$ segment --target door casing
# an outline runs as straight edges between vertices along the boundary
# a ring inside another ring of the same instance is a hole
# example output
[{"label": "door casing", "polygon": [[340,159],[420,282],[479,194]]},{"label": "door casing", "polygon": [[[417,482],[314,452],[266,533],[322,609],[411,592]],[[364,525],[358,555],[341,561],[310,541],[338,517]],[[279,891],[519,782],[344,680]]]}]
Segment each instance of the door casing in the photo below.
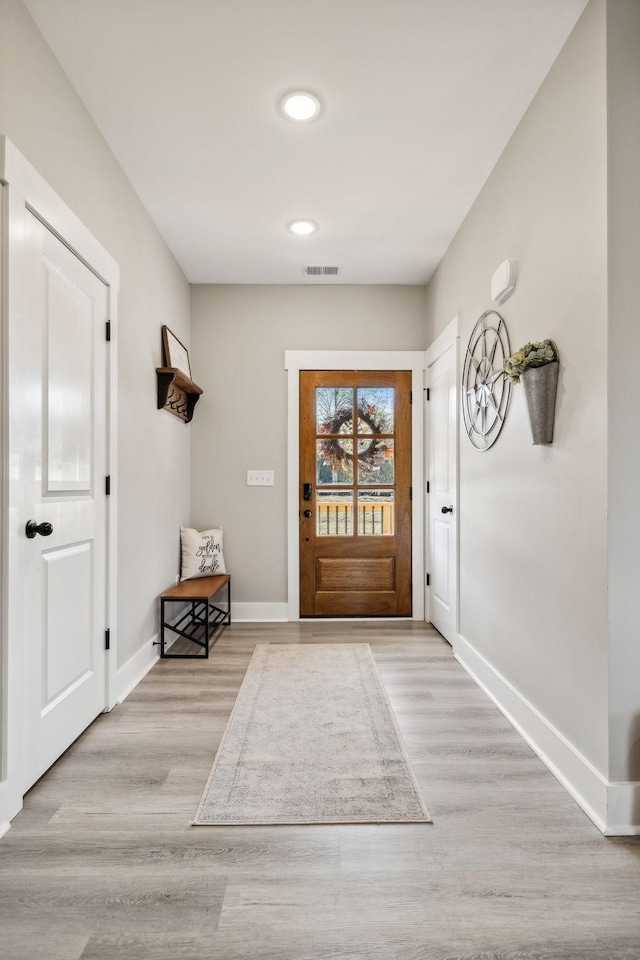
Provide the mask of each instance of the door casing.
[{"label": "door casing", "polygon": [[299,374],[301,370],[410,370],[412,374],[412,486],[413,490],[412,519],[412,619],[422,621],[424,617],[424,498],[424,405],[419,399],[424,393],[425,351],[285,351],[285,368],[288,374],[288,462],[287,471],[288,621],[300,620],[299,580],[300,572],[299,475]]},{"label": "door casing", "polygon": [[11,362],[9,331],[12,320],[23,315],[26,268],[23,246],[25,216],[29,210],[105,283],[109,292],[108,309],[111,345],[107,361],[107,404],[106,471],[113,478],[107,506],[107,540],[106,585],[110,648],[107,655],[105,703],[108,710],[116,703],[117,627],[117,485],[113,482],[117,472],[117,308],[119,284],[119,267],[115,261],[8,138],[0,135],[0,179],[2,202],[2,316],[1,329],[3,364],[1,375],[2,470],[0,475],[2,506],[0,516],[2,615],[0,624],[0,725],[3,734],[0,743],[0,836],[9,828],[10,820],[21,810],[25,782],[22,739],[21,698],[25,677],[21,611],[10,606],[10,580],[20,574],[9,567],[10,547],[17,537],[24,537],[22,518],[10,516],[7,496],[10,458],[10,404],[7,375]]}]

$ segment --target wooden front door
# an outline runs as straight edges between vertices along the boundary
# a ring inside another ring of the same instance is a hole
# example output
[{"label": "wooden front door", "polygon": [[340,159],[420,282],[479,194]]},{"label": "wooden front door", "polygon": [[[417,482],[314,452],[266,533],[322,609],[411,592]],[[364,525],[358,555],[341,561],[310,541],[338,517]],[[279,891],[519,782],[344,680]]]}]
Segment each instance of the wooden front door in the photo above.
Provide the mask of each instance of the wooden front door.
[{"label": "wooden front door", "polygon": [[300,371],[300,486],[301,616],[411,616],[411,371],[358,372]]}]

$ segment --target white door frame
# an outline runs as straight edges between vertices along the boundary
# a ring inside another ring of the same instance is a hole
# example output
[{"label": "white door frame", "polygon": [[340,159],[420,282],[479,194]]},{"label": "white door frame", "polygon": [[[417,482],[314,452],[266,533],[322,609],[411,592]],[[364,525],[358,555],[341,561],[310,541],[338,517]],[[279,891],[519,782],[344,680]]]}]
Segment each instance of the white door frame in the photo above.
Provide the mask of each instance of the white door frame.
[{"label": "white door frame", "polygon": [[25,672],[21,611],[9,610],[9,582],[18,573],[9,569],[9,543],[23,532],[24,518],[11,516],[8,502],[10,461],[10,413],[8,335],[11,319],[24,315],[26,275],[24,249],[25,208],[45,224],[108,288],[108,308],[111,325],[111,344],[107,361],[107,430],[106,471],[112,477],[111,494],[107,501],[107,526],[106,599],[111,643],[107,657],[105,707],[111,710],[116,701],[117,613],[117,486],[114,482],[117,469],[117,304],[120,267],[13,144],[5,136],[0,136],[0,182],[2,202],[2,291],[0,332],[3,360],[0,391],[2,442],[0,485],[2,497],[0,518],[2,618],[0,622],[0,785],[0,837],[9,827],[9,821],[21,810],[25,784],[23,762],[23,726],[20,713]]},{"label": "white door frame", "polygon": [[424,351],[285,351],[285,368],[288,372],[288,463],[287,502],[288,552],[288,621],[300,620],[299,492],[299,375],[301,370],[411,370],[413,398],[412,411],[412,485],[414,493],[412,504],[412,620],[424,620],[424,505],[422,496],[424,471],[424,408],[422,403],[425,356]]},{"label": "white door frame", "polygon": [[[456,384],[460,384],[460,353],[459,349],[460,327],[460,314],[457,314],[425,352],[425,386],[430,387],[430,369],[436,361],[440,359],[446,351],[453,346],[455,351],[455,370]],[[460,571],[460,541],[459,488],[460,484],[459,469],[459,459],[460,439],[459,434],[460,402],[456,408],[456,491],[455,495],[456,537],[456,586],[455,609],[455,634],[459,634],[459,593]],[[428,494],[425,494],[424,520],[425,524],[425,570],[428,566],[429,556],[429,509]],[[429,448],[427,435],[428,427],[428,416],[424,417],[424,438],[425,478],[429,478],[428,452]],[[424,600],[425,620],[430,622],[429,591],[425,589]]]}]

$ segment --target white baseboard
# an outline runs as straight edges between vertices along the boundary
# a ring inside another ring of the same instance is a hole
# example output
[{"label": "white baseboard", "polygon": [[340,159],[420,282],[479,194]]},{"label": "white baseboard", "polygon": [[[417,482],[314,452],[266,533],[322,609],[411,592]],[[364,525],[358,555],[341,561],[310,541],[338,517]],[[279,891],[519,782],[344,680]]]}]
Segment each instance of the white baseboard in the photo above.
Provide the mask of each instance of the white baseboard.
[{"label": "white baseboard", "polygon": [[462,636],[458,634],[454,647],[454,655],[468,673],[489,697],[594,823],[603,833],[607,833],[607,806],[609,785],[606,779],[546,717],[522,696],[516,688],[504,677]]},{"label": "white baseboard", "polygon": [[21,780],[21,773],[17,771],[14,764],[13,775],[11,779],[6,779],[0,783],[0,838],[9,830],[11,822],[21,810],[23,806],[23,791],[15,785]]},{"label": "white baseboard", "polygon": [[[120,703],[128,696],[159,659],[159,647],[153,645],[160,637],[156,635],[152,638],[117,671],[116,688],[116,700]],[[287,603],[232,603],[232,621],[243,622],[286,621]],[[175,636],[167,640],[166,649],[170,648],[176,638]],[[171,622],[175,622],[183,615],[181,611],[174,615]]]},{"label": "white baseboard", "polygon": [[237,603],[232,601],[231,608],[232,622],[266,622],[270,621],[281,622],[286,622],[288,619],[288,605],[286,602],[282,603],[262,603],[240,602]]},{"label": "white baseboard", "polygon": [[640,782],[610,782],[608,787],[607,822],[604,832],[606,836],[640,836]]},{"label": "white baseboard", "polygon": [[[133,690],[160,658],[158,641],[160,637],[156,634],[116,672],[116,702],[121,703]],[[172,616],[168,622],[174,624],[181,618],[188,606],[184,606]],[[178,637],[175,635],[166,637],[165,650],[169,650]]]},{"label": "white baseboard", "polygon": [[121,667],[117,670],[116,689],[117,702],[121,704],[159,659],[158,647],[154,646],[153,642],[159,639],[157,634],[151,641],[147,641],[139,651],[135,654]]}]

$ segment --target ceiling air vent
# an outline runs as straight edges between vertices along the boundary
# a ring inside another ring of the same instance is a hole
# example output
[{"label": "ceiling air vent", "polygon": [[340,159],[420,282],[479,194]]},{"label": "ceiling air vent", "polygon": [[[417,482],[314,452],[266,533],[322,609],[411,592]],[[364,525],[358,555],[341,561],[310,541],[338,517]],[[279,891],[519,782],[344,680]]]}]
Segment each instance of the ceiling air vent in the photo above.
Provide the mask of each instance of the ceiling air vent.
[{"label": "ceiling air vent", "polygon": [[307,265],[303,265],[303,274],[307,276],[337,276],[339,267],[335,266]]}]

